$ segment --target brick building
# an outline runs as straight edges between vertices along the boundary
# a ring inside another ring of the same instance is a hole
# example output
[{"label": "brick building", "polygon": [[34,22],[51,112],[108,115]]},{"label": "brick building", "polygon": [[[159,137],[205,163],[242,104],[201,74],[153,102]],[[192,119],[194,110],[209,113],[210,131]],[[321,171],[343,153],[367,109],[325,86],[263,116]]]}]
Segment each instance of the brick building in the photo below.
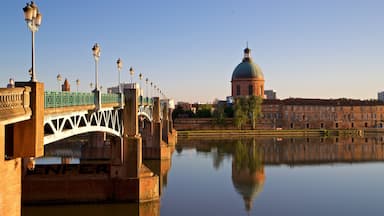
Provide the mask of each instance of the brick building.
[{"label": "brick building", "polygon": [[[244,51],[244,57],[241,63],[237,65],[233,72],[231,81],[232,87],[232,97],[247,96],[260,96],[264,98],[262,106],[262,117],[258,119],[257,128],[262,129],[274,129],[278,128],[289,129],[337,129],[384,128],[384,101],[372,100],[336,99],[288,98],[288,99],[277,100],[275,91],[264,91],[264,75],[260,67],[253,62],[250,54],[251,50],[247,47]],[[267,98],[265,94],[269,95]]]},{"label": "brick building", "polygon": [[263,99],[262,110],[262,116],[259,120],[259,127],[266,128],[302,129],[344,129],[377,128],[382,128],[384,125],[384,102],[375,100],[332,99],[316,99],[288,98],[290,99],[276,100]]},{"label": "brick building", "polygon": [[264,97],[264,76],[262,71],[260,67],[255,63],[253,61],[250,54],[251,50],[247,47],[244,51],[244,57],[241,63],[237,65],[233,72],[231,81],[232,85],[232,97],[241,96],[247,96],[252,95]]}]

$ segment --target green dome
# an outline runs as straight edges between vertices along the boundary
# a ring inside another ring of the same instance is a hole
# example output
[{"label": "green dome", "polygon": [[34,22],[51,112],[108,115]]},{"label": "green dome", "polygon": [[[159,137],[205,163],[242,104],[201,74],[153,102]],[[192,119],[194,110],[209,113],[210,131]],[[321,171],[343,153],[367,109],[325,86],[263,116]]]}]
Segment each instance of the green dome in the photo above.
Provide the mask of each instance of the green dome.
[{"label": "green dome", "polygon": [[234,70],[232,76],[232,80],[236,79],[247,78],[251,78],[264,79],[264,76],[262,71],[260,67],[252,61],[252,59],[250,55],[250,49],[247,47],[248,48],[244,49],[244,57],[242,61]]},{"label": "green dome", "polygon": [[242,61],[234,70],[232,76],[232,80],[242,78],[253,78],[264,79],[264,76],[262,71],[260,67],[256,64],[251,61]]}]

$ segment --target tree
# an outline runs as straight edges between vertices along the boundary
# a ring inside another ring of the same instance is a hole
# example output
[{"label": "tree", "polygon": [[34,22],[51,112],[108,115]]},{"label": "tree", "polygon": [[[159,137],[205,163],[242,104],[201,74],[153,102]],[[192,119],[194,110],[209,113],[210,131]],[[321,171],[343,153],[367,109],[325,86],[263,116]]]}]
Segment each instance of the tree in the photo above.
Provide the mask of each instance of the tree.
[{"label": "tree", "polygon": [[234,102],[234,122],[235,126],[239,129],[241,129],[244,124],[246,123],[247,117],[247,112],[246,112],[248,108],[247,107],[246,99],[243,97],[237,97]]},{"label": "tree", "polygon": [[216,104],[216,108],[213,113],[213,117],[215,118],[217,124],[223,124],[225,122],[225,118],[224,105],[220,104]]},{"label": "tree", "polygon": [[236,127],[240,129],[247,121],[249,119],[252,125],[252,129],[256,129],[256,123],[258,118],[261,114],[261,110],[262,98],[260,97],[254,96],[251,96],[247,97],[237,97],[234,102],[234,123]]},{"label": "tree", "polygon": [[260,116],[261,114],[261,110],[262,98],[258,96],[250,96],[248,99],[248,113],[251,121],[252,127],[252,129],[254,129],[256,128],[256,124],[257,120]]}]

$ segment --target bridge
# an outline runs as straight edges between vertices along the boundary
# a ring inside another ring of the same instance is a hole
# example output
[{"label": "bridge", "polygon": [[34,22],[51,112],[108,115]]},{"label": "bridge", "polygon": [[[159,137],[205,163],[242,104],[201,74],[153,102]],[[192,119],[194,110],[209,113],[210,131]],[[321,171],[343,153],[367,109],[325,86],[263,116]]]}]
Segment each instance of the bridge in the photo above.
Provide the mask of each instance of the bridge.
[{"label": "bridge", "polygon": [[[135,87],[124,89],[122,93],[112,94],[102,94],[96,91],[89,93],[67,92],[52,92],[44,91],[44,84],[37,82],[16,82],[15,88],[0,88],[0,156],[0,173],[5,174],[7,178],[1,178],[0,184],[5,185],[0,192],[0,206],[13,206],[15,210],[20,207],[21,198],[20,193],[22,188],[23,202],[34,202],[59,200],[71,202],[82,201],[129,201],[140,202],[159,199],[159,177],[142,163],[142,159],[154,159],[159,160],[170,159],[171,146],[175,145],[177,134],[172,125],[170,100],[157,97],[150,98],[139,95],[140,89]],[[105,133],[113,136],[110,162],[103,171],[95,174],[91,177],[79,174],[68,176],[41,177],[34,170],[33,159],[44,155],[44,146],[72,136],[83,134],[90,134],[97,144]],[[34,196],[47,188],[57,188],[57,193]],[[73,195],[75,191],[79,189],[79,185],[83,185],[85,191]],[[88,184],[98,186],[89,188]],[[60,185],[66,186],[61,189]]]}]

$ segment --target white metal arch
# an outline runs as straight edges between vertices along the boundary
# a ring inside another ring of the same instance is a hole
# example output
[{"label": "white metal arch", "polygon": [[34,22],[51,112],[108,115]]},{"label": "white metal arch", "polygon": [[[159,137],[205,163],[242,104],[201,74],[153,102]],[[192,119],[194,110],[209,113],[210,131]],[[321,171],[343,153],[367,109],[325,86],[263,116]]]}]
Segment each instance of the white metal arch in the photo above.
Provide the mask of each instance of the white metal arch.
[{"label": "white metal arch", "polygon": [[151,106],[139,106],[138,112],[138,116],[143,116],[149,120],[150,121],[152,121],[152,111],[153,111]]},{"label": "white metal arch", "polygon": [[48,115],[44,117],[44,145],[79,134],[91,132],[106,132],[117,136],[121,136],[123,129],[122,120],[120,117],[120,113],[118,109],[106,108],[96,112],[86,111],[82,111],[66,113],[62,113],[54,115]]}]

